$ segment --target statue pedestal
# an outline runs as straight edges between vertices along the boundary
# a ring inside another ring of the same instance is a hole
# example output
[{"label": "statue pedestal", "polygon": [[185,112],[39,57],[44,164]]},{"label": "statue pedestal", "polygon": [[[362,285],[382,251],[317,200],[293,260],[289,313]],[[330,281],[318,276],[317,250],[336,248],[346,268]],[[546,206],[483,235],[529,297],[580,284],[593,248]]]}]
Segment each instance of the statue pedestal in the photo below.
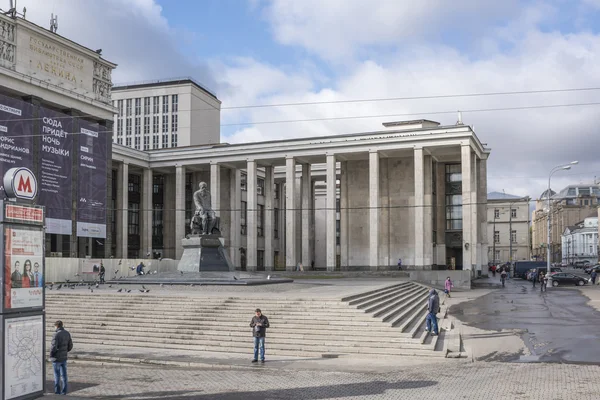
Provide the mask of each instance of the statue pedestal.
[{"label": "statue pedestal", "polygon": [[217,235],[204,235],[200,236],[194,236],[182,239],[183,253],[182,257],[178,264],[177,271],[188,272],[218,271],[225,272],[231,272],[235,270],[223,245],[224,241],[223,238]]}]

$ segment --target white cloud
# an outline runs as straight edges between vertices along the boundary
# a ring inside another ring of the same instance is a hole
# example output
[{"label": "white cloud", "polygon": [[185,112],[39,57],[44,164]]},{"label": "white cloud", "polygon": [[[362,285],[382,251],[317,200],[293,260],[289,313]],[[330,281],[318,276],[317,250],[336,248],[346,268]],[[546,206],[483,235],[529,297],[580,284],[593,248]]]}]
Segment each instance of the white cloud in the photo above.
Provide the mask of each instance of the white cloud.
[{"label": "white cloud", "polygon": [[27,6],[27,19],[47,29],[51,13],[57,14],[59,25],[58,34],[94,50],[102,48],[104,58],[118,64],[112,80],[116,83],[191,75],[210,87],[215,85],[207,67],[201,64],[192,64],[189,56],[180,53],[177,46],[182,37],[176,37],[176,33],[162,14],[162,8],[153,0],[104,0],[84,1],[62,0],[22,0],[17,3],[19,8]]},{"label": "white cloud", "polygon": [[516,12],[516,0],[483,3],[478,0],[457,0],[453,1],[435,0],[406,1],[386,0],[361,1],[355,0],[304,0],[300,1],[288,0],[271,0],[266,9],[266,16],[271,25],[276,39],[285,45],[299,45],[329,60],[346,59],[367,46],[394,46],[401,43],[429,37],[440,38],[436,36],[446,28],[451,27],[451,33],[462,32],[470,32],[504,15],[510,15]]},{"label": "white cloud", "polygon": [[[474,61],[449,47],[406,47],[384,63],[369,60],[358,63],[344,75],[340,75],[328,88],[314,90],[306,80],[311,77],[298,71],[285,73],[270,66],[257,69],[256,62],[250,63],[253,79],[260,87],[251,87],[247,93],[233,93],[223,98],[223,104],[239,104],[238,99],[243,97],[243,103],[282,103],[469,93],[476,93],[563,88],[600,87],[600,79],[596,67],[600,61],[600,36],[586,33],[565,35],[530,30],[517,41],[509,53],[496,52]],[[544,189],[548,171],[556,164],[578,159],[581,163],[571,171],[553,179],[553,187],[565,186],[568,182],[591,181],[594,175],[600,176],[600,162],[595,151],[600,145],[600,136],[597,132],[600,121],[599,106],[477,113],[463,113],[463,122],[475,125],[478,136],[493,149],[488,168],[489,191],[500,190],[521,195],[538,196]],[[423,100],[250,109],[222,112],[222,122],[291,120],[358,115],[396,114],[452,110],[461,110],[600,101],[600,92],[593,92]],[[264,125],[243,127],[223,140],[233,142],[241,142],[348,133],[382,129],[381,122],[412,117],[399,117]],[[242,68],[226,69],[222,72],[231,80],[241,82],[247,75]],[[448,124],[456,123],[456,114],[447,115],[419,115],[418,118],[429,118]],[[268,82],[264,91],[260,82]],[[238,88],[243,92],[245,84]]]}]

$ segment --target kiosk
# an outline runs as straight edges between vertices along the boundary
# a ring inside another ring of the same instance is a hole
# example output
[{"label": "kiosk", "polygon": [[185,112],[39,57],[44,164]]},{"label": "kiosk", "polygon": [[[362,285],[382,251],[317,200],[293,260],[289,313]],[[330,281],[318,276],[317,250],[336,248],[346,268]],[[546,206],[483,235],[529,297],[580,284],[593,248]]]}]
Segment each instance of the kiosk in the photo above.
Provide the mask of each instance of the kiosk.
[{"label": "kiosk", "polygon": [[3,181],[7,199],[0,199],[0,246],[2,250],[0,261],[2,276],[0,311],[1,352],[2,358],[0,375],[2,399],[33,399],[43,395],[45,378],[45,338],[44,283],[45,269],[44,208],[33,204],[37,194],[37,180],[28,168],[11,168],[5,173]]}]

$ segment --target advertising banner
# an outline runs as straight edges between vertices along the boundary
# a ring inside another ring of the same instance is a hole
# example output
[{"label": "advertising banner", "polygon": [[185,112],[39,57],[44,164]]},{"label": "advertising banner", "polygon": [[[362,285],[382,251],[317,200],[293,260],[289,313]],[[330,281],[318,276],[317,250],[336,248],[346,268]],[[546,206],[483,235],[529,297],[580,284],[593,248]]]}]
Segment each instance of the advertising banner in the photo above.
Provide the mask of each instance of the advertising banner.
[{"label": "advertising banner", "polygon": [[44,336],[43,315],[32,315],[20,317],[4,319],[4,374],[5,392],[3,398],[8,399],[17,398],[44,390],[44,355],[43,348]]},{"label": "advertising banner", "polygon": [[77,236],[83,237],[106,238],[106,207],[107,185],[107,159],[109,140],[109,133],[100,131],[100,125],[81,120],[80,124],[78,162],[79,167],[78,172],[79,176],[78,183],[78,205]]},{"label": "advertising banner", "polygon": [[[0,178],[4,176],[5,172],[9,169],[15,167],[25,167],[31,169],[33,168],[33,107],[31,104],[15,99],[0,95]],[[5,198],[4,188],[0,181],[0,198]]]},{"label": "advertising banner", "polygon": [[72,167],[73,141],[72,137],[73,129],[73,119],[69,116],[42,107],[39,111],[41,135],[40,159],[41,157],[39,183],[40,188],[39,195],[39,203],[46,207],[46,233],[70,235],[72,229],[71,220],[72,198]]},{"label": "advertising banner", "polygon": [[15,225],[4,225],[4,245],[5,249],[4,264],[4,312],[35,307],[43,308],[43,289],[44,281],[43,272],[44,240],[43,231],[38,228],[19,227]]}]

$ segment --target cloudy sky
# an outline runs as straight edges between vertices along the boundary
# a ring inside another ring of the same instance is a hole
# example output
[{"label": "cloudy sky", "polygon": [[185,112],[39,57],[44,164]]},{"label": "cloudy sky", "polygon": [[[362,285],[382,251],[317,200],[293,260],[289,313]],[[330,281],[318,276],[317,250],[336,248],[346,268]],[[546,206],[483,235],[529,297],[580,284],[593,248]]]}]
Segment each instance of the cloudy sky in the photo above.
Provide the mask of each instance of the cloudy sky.
[{"label": "cloudy sky", "polygon": [[[247,0],[214,0],[19,0],[19,6],[27,6],[27,18],[47,28],[51,11],[59,15],[59,33],[93,49],[102,48],[104,57],[118,64],[113,80],[117,83],[191,75],[216,93],[222,101],[222,142],[237,142],[349,133],[380,129],[383,121],[426,117],[448,125],[456,122],[455,110],[463,110],[463,122],[473,126],[479,138],[493,150],[488,165],[488,189],[537,198],[547,185],[548,171],[555,165],[578,159],[579,165],[552,178],[554,190],[571,183],[592,182],[600,173],[600,105],[580,105],[600,102],[600,0],[495,1],[489,0]],[[259,108],[234,108],[248,105],[432,96],[565,89],[590,89],[577,91],[513,95],[495,95]],[[374,116],[383,114],[400,116],[343,120],[266,124],[260,122],[354,116]],[[572,104],[568,107],[534,108],[502,111],[496,109]]]}]

